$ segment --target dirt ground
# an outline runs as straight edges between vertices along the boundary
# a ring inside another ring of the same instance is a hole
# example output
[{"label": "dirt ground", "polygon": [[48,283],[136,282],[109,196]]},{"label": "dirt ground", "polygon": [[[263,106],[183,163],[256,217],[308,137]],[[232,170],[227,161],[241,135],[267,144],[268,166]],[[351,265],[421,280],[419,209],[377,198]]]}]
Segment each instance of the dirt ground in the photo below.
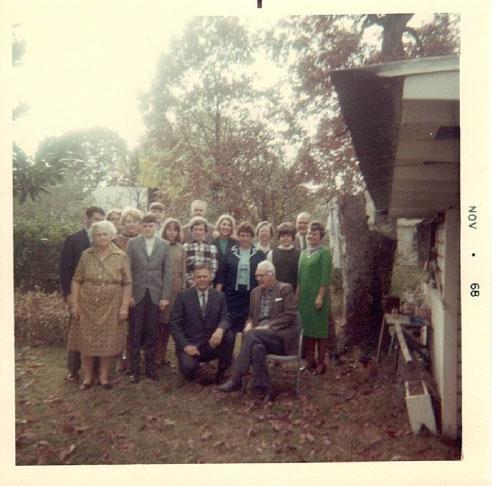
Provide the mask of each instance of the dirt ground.
[{"label": "dirt ground", "polygon": [[[74,384],[65,381],[65,351],[59,348],[39,347],[35,348],[23,347],[16,351],[16,460],[18,465],[43,464],[125,464],[301,462],[445,460],[458,460],[461,456],[460,445],[441,436],[434,436],[429,433],[413,434],[410,429],[401,385],[393,378],[391,360],[386,360],[378,369],[370,365],[366,367],[345,356],[339,365],[331,364],[324,375],[314,376],[308,372],[301,374],[300,397],[293,397],[294,371],[288,365],[271,368],[270,372],[279,392],[275,402],[262,405],[252,391],[224,394],[200,381],[186,384],[176,371],[173,355],[169,356],[173,364],[160,369],[161,382],[154,384],[143,379],[138,385],[130,384],[125,374],[115,374],[113,390],[106,391],[97,385],[83,392]],[[215,365],[209,365],[201,371],[202,377],[211,378],[215,372]]]}]

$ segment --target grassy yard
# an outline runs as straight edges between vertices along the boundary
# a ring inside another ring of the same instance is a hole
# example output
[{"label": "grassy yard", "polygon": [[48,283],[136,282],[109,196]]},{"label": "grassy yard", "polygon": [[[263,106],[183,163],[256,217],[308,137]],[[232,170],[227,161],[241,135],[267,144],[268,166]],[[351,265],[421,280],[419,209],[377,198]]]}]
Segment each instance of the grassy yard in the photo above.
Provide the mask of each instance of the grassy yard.
[{"label": "grassy yard", "polygon": [[[293,373],[285,367],[272,367],[271,376],[279,385],[279,395],[275,403],[260,405],[251,392],[226,394],[200,383],[184,383],[174,367],[161,368],[161,382],[154,384],[143,380],[137,385],[130,384],[125,375],[117,374],[114,378],[114,388],[108,391],[96,386],[84,392],[65,380],[65,351],[60,348],[38,347],[34,348],[22,347],[16,351],[16,456],[18,465],[43,464],[111,464],[190,463],[291,462],[422,460],[441,460],[460,459],[460,448],[442,438],[425,435],[414,436],[410,431],[403,398],[395,382],[388,379],[390,362],[380,369],[364,368],[346,359],[338,366],[331,365],[326,374],[318,377],[305,373],[303,377],[300,399],[293,398]],[[202,372],[211,376],[214,370],[211,365]]]}]

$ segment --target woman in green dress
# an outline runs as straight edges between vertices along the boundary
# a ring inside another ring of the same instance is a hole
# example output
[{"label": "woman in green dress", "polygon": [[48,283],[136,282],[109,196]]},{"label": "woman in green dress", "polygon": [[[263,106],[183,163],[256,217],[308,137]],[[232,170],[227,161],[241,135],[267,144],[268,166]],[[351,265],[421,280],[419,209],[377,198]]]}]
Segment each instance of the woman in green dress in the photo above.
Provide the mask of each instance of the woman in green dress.
[{"label": "woman in green dress", "polygon": [[[302,320],[304,335],[304,353],[306,361],[305,369],[312,371],[316,374],[322,374],[326,371],[325,358],[327,353],[328,321],[330,302],[328,291],[331,279],[332,259],[330,251],[321,244],[325,234],[324,226],[320,222],[314,221],[309,224],[307,236],[308,247],[301,254],[299,262],[298,285],[297,289],[300,315]],[[318,348],[318,359],[315,361],[316,347]]]}]

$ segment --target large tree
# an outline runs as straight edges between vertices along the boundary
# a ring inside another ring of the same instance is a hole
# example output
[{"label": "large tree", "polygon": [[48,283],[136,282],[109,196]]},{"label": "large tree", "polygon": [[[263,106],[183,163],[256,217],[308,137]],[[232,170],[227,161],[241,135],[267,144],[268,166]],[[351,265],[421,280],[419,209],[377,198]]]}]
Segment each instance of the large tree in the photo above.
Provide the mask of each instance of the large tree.
[{"label": "large tree", "polygon": [[[268,34],[266,40],[275,59],[289,68],[291,83],[296,94],[294,107],[297,129],[303,133],[303,142],[296,170],[306,179],[319,185],[318,196],[327,200],[335,196],[340,200],[341,225],[345,233],[346,251],[343,268],[346,295],[344,309],[348,342],[363,344],[371,341],[380,324],[381,296],[389,291],[395,242],[379,231],[370,231],[367,225],[364,210],[364,198],[357,196],[364,188],[363,178],[359,170],[348,131],[343,121],[330,76],[331,70],[355,67],[370,63],[383,62],[418,56],[457,53],[457,16],[443,14],[435,15],[429,23],[416,28],[407,26],[414,14],[387,14],[355,16],[318,16],[290,17],[283,20]],[[317,127],[308,137],[305,128],[308,124]],[[378,35],[378,43],[368,40],[367,33]],[[384,221],[386,229],[390,222]]]},{"label": "large tree", "polygon": [[[255,41],[241,21],[236,18],[208,17],[195,19],[187,25],[183,34],[171,44],[170,48],[159,60],[157,73],[150,90],[142,96],[141,106],[148,134],[139,155],[140,179],[143,184],[161,188],[164,200],[169,205],[185,207],[194,196],[203,197],[210,201],[214,213],[231,210],[239,217],[248,217],[254,220],[272,216],[278,218],[288,216],[296,210],[291,202],[295,193],[297,205],[305,191],[285,158],[285,141],[279,138],[272,122],[276,106],[272,106],[274,99],[270,91],[256,88],[253,80],[257,75],[254,56]],[[288,194],[269,190],[269,180],[276,180],[276,185],[288,187]]]},{"label": "large tree", "polygon": [[128,152],[125,141],[115,132],[106,128],[95,127],[93,128],[71,131],[59,136],[48,137],[41,142],[35,156],[35,163],[43,166],[50,167],[60,165],[65,168],[65,182],[73,184],[86,194],[90,192],[99,186],[108,185],[114,185],[121,182],[125,174],[121,172],[127,164]]}]

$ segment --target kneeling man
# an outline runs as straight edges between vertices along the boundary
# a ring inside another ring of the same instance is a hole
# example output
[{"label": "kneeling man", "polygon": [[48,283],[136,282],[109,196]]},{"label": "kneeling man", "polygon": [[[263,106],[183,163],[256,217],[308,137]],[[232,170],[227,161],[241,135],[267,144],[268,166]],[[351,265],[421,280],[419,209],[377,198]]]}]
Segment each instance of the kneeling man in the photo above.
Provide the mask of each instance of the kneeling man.
[{"label": "kneeling man", "polygon": [[226,331],[230,328],[224,294],[212,288],[212,276],[210,267],[203,262],[195,266],[193,274],[194,286],[179,293],[176,298],[170,318],[170,331],[176,344],[176,352],[180,372],[187,380],[194,380],[199,363],[218,359],[218,368],[215,381],[218,385],[223,382],[225,372],[231,363],[231,342]]},{"label": "kneeling man", "polygon": [[218,387],[220,391],[229,392],[241,389],[243,378],[251,366],[253,367],[256,385],[264,394],[264,399],[271,400],[275,397],[271,389],[266,360],[267,354],[289,355],[297,353],[298,339],[300,331],[297,319],[297,307],[292,285],[276,281],[274,264],[267,260],[258,264],[255,274],[259,285],[251,291],[249,317],[244,331],[245,335],[241,350],[234,367],[234,372],[230,380]]}]

